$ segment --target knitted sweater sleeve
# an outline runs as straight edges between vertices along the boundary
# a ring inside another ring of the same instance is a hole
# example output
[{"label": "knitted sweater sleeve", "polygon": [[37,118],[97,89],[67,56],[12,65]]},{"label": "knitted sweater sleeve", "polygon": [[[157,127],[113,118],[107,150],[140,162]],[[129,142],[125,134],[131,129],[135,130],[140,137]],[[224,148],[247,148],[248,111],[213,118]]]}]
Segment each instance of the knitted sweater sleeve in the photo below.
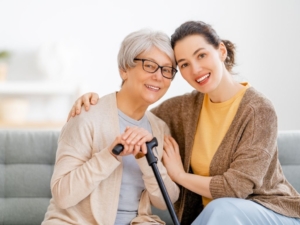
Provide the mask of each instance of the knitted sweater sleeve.
[{"label": "knitted sweater sleeve", "polygon": [[61,133],[58,143],[58,147],[56,157],[56,161],[53,174],[51,181],[51,189],[53,197],[58,207],[65,209],[75,205],[85,198],[98,186],[101,181],[105,179],[121,164],[116,158],[111,155],[107,148],[102,149],[93,155],[93,120],[84,115],[85,113],[82,114],[73,118],[65,125]]},{"label": "knitted sweater sleeve", "polygon": [[[264,99],[262,101],[258,101],[254,104],[250,104],[243,112],[240,119],[240,127],[236,133],[228,136],[226,140],[224,138],[223,142],[229,142],[228,146],[236,146],[223,151],[231,152],[230,157],[232,158],[228,160],[228,169],[223,174],[213,176],[210,185],[210,189],[213,199],[224,197],[229,197],[246,198],[257,190],[259,190],[264,183],[264,179],[270,168],[274,167],[274,154],[276,157],[277,149],[277,117],[274,109],[271,103],[268,100]],[[220,158],[218,162],[226,160]]]}]

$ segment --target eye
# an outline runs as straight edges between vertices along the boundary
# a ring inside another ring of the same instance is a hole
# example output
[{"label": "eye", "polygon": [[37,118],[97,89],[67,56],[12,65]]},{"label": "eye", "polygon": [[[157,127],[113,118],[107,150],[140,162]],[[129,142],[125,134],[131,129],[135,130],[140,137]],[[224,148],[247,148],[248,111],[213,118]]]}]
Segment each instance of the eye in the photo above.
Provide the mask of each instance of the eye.
[{"label": "eye", "polygon": [[150,64],[145,64],[144,66],[151,69],[155,67],[154,66]]},{"label": "eye", "polygon": [[207,55],[204,53],[200,54],[199,54],[198,58],[201,59],[205,57]]},{"label": "eye", "polygon": [[186,63],[182,63],[184,64],[180,65],[180,68],[184,68],[188,66],[188,64]]},{"label": "eye", "polygon": [[172,73],[172,68],[167,67],[163,67],[163,72],[170,74]]}]

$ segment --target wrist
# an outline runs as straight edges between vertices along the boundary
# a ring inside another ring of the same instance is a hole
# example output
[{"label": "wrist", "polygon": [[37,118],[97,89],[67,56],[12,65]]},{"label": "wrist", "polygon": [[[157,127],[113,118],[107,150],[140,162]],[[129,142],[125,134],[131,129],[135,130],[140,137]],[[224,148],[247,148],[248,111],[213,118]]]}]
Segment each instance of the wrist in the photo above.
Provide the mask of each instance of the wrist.
[{"label": "wrist", "polygon": [[176,183],[181,185],[183,183],[184,179],[186,173],[184,171],[179,173],[174,177],[174,180]]},{"label": "wrist", "polygon": [[116,155],[111,151],[113,150],[109,150],[109,152],[113,157],[117,159],[117,155]]}]

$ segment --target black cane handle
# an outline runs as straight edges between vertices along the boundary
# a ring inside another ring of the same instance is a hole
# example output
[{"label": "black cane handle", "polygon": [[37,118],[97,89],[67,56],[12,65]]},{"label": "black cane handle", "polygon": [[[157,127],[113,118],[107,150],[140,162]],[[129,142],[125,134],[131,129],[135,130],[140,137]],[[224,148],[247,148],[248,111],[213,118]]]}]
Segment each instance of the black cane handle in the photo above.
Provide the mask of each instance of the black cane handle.
[{"label": "black cane handle", "polygon": [[158,143],[156,137],[154,137],[150,142],[146,142],[147,150],[147,152],[146,157],[149,165],[151,166],[153,163],[157,163],[157,159],[154,155],[152,150],[153,148],[158,146]]},{"label": "black cane handle", "polygon": [[124,147],[122,144],[117,144],[113,149],[113,151],[112,149],[113,154],[118,155],[123,151]]}]

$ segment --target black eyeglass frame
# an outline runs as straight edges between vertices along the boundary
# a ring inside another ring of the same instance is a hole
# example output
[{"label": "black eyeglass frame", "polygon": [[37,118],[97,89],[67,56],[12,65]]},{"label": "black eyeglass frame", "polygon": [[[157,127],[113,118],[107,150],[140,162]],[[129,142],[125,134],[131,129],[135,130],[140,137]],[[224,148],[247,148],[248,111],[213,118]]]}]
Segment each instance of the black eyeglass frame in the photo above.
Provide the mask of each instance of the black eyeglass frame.
[{"label": "black eyeglass frame", "polygon": [[[161,71],[161,73],[164,78],[169,79],[174,79],[175,76],[178,71],[178,70],[173,67],[165,66],[161,66],[155,62],[151,60],[147,59],[134,58],[135,61],[142,61],[142,66],[143,70],[150,73],[155,73],[159,68]],[[156,70],[152,72],[148,71],[144,68],[144,61],[149,61],[157,65],[158,66]],[[172,77],[168,77],[163,74],[163,70],[162,69],[165,68],[171,68],[174,72],[172,73]]]}]

